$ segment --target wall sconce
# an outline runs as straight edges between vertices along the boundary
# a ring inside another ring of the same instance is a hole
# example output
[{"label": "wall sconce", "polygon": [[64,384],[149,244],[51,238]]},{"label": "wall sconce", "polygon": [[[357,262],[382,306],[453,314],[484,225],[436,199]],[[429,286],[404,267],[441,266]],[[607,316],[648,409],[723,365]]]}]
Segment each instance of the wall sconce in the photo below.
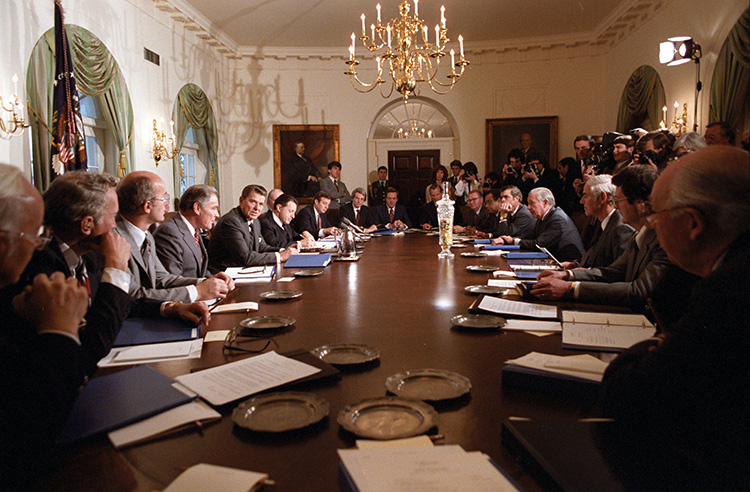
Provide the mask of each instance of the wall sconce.
[{"label": "wall sconce", "polygon": [[158,129],[156,118],[153,121],[153,135],[154,143],[152,152],[157,168],[161,158],[170,159],[175,157],[177,153],[177,149],[175,147],[174,122],[170,120],[170,136],[169,140],[171,149],[169,151],[165,146],[167,138],[165,132]]},{"label": "wall sconce", "polygon": [[691,37],[684,36],[678,37],[670,37],[667,41],[660,43],[659,58],[660,63],[672,66],[683,64],[688,62],[694,60],[696,64],[696,82],[694,108],[694,118],[693,131],[697,131],[698,127],[697,116],[698,102],[699,94],[702,88],[702,84],[700,80],[700,59],[702,55],[700,45],[695,42]]},{"label": "wall sconce", "polygon": [[28,127],[21,113],[23,112],[23,105],[19,102],[17,94],[17,86],[18,78],[16,73],[12,79],[14,86],[14,92],[9,98],[8,107],[0,95],[0,106],[4,112],[11,113],[6,124],[5,118],[0,117],[0,131],[9,138],[16,136],[21,136]]}]

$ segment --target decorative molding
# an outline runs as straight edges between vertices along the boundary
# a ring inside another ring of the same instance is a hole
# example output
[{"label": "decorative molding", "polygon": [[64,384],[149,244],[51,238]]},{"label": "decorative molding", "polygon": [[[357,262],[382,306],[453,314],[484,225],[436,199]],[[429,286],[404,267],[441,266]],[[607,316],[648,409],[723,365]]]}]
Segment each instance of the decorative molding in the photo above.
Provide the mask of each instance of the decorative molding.
[{"label": "decorative molding", "polygon": [[[490,55],[489,59],[502,63],[506,59],[520,60],[572,58],[582,56],[593,56],[605,54],[673,0],[625,0],[590,32],[567,35],[517,39],[502,41],[465,44],[465,52],[473,56]],[[345,49],[333,48],[306,48],[240,46],[184,0],[152,0],[156,8],[167,13],[175,22],[182,23],[186,30],[194,32],[196,37],[204,41],[221,55],[231,59],[318,61],[345,61],[349,57]]]}]

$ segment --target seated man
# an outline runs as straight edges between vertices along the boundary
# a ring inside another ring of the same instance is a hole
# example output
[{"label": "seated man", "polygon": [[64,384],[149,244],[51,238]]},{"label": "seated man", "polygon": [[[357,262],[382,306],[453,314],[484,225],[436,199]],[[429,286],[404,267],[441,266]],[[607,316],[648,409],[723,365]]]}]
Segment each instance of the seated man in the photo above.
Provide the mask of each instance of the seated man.
[{"label": "seated man", "polygon": [[262,215],[259,220],[262,235],[266,243],[273,247],[286,248],[296,244],[299,248],[308,247],[312,247],[316,244],[314,238],[305,230],[300,236],[294,232],[290,224],[295,216],[298,202],[295,198],[287,194],[281,194],[276,199],[272,207],[268,213]]},{"label": "seated man", "polygon": [[131,257],[129,262],[130,282],[129,293],[136,298],[147,298],[165,301],[178,301],[185,302],[222,298],[226,295],[230,287],[230,279],[226,275],[207,279],[196,277],[185,277],[169,273],[158,258],[154,240],[149,230],[152,225],[165,220],[165,214],[169,208],[169,198],[164,181],[156,174],[146,171],[136,171],[128,174],[119,184],[117,190],[120,212],[116,220],[117,231],[130,243]]},{"label": "seated man", "polygon": [[[427,230],[439,227],[437,212],[437,202],[442,199],[443,192],[438,184],[434,184],[429,187],[431,201],[423,206],[420,211],[421,213],[421,226],[423,230]],[[453,223],[462,223],[462,218],[460,209],[454,202],[454,214]]]},{"label": "seated man", "polygon": [[298,234],[309,233],[316,240],[326,236],[338,234],[339,229],[331,225],[326,213],[331,202],[330,195],[323,191],[319,191],[314,195],[312,205],[304,208],[298,213],[292,224],[294,229]]},{"label": "seated man", "polygon": [[363,188],[355,188],[352,193],[352,200],[341,207],[340,212],[341,217],[347,219],[353,224],[361,228],[366,232],[372,232],[377,228],[371,224],[370,215],[371,208],[364,205],[366,196]]},{"label": "seated man", "polygon": [[688,482],[688,490],[740,490],[748,488],[748,459],[747,446],[750,441],[750,387],[746,381],[750,370],[748,320],[750,316],[750,202],[747,197],[750,186],[750,155],[736,148],[720,146],[706,148],[690,153],[668,166],[655,182],[650,204],[644,211],[668,257],[680,267],[700,277],[692,292],[687,309],[675,324],[663,327],[659,336],[635,345],[618,356],[605,371],[601,392],[600,407],[604,417],[614,418],[630,442],[641,443],[654,455],[663,459],[653,467],[655,475],[666,480],[667,485],[649,484],[638,486],[640,490],[680,490],[672,478]]},{"label": "seated man", "polygon": [[531,293],[543,299],[558,299],[564,297],[575,299],[582,302],[625,306],[639,312],[647,312],[647,300],[653,297],[659,285],[670,270],[674,268],[661,246],[654,230],[648,228],[644,217],[640,215],[639,210],[648,200],[654,182],[659,174],[649,166],[634,165],[628,167],[612,179],[615,185],[615,202],[624,222],[639,231],[631,237],[624,253],[608,266],[593,268],[542,272]]},{"label": "seated man", "polygon": [[252,184],[245,186],[239,199],[239,205],[220,218],[214,228],[208,249],[209,259],[209,271],[215,274],[223,271],[229,267],[243,267],[257,265],[271,264],[288,259],[291,254],[298,251],[297,245],[293,245],[281,251],[276,247],[268,245],[262,238],[260,225],[257,220],[261,213],[266,197],[266,189],[259,185]]},{"label": "seated man", "polygon": [[537,221],[522,202],[522,194],[519,188],[513,185],[504,186],[500,191],[492,190],[485,195],[485,202],[491,211],[495,213],[497,220],[495,229],[486,233],[478,231],[476,236],[486,238],[495,238],[492,244],[503,244],[501,236],[517,237],[523,239],[533,238]]},{"label": "seated man", "polygon": [[[591,246],[584,255],[581,261],[581,266],[585,268],[608,266],[623,253],[634,232],[633,227],[623,223],[621,213],[616,209],[614,200],[615,188],[610,175],[598,175],[589,179],[585,185],[581,202],[584,206],[586,216],[595,218],[594,229]],[[572,263],[563,265],[567,268],[578,266]]]},{"label": "seated man", "polygon": [[559,261],[567,261],[580,260],[584,253],[582,242],[579,234],[575,226],[568,216],[560,209],[555,206],[555,200],[551,191],[546,188],[533,188],[528,197],[528,208],[533,216],[539,220],[531,238],[527,239],[505,235],[498,238],[497,244],[515,244],[526,250],[537,251],[537,245],[547,248]]},{"label": "seated man", "polygon": [[331,198],[330,209],[339,209],[341,205],[351,202],[351,198],[346,186],[340,179],[341,169],[341,165],[338,161],[333,161],[328,164],[329,177],[320,181],[320,189],[330,195]]},{"label": "seated man", "polygon": [[379,228],[396,229],[402,230],[412,227],[406,208],[398,203],[399,192],[394,188],[389,188],[386,193],[386,203],[375,208],[373,212],[372,223]]},{"label": "seated man", "polygon": [[185,277],[208,277],[208,255],[200,234],[201,230],[211,230],[219,216],[219,204],[217,192],[212,186],[199,184],[189,187],[182,195],[179,206],[180,211],[164,221],[153,234],[156,244],[157,255],[168,272]]},{"label": "seated man", "polygon": [[468,193],[466,200],[471,212],[457,225],[454,225],[453,230],[454,233],[473,235],[478,231],[487,232],[494,230],[495,226],[494,219],[497,218],[484,207],[484,202],[481,191],[477,190],[473,190]]}]

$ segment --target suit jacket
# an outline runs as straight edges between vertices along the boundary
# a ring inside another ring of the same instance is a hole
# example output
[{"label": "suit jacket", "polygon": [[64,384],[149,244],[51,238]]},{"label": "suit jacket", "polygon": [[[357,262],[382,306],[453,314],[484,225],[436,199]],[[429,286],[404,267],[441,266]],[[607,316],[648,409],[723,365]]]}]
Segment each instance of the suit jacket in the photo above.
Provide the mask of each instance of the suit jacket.
[{"label": "suit jacket", "polygon": [[291,226],[285,223],[282,228],[275,222],[272,211],[262,215],[258,220],[263,238],[268,245],[279,248],[285,248],[297,242],[298,236],[293,230]]},{"label": "suit jacket", "polygon": [[519,187],[523,194],[524,199],[527,203],[529,193],[532,189],[542,187],[548,188],[553,194],[555,196],[556,202],[560,202],[562,198],[561,190],[562,188],[557,170],[549,168],[544,168],[542,175],[538,177],[537,181],[533,181],[525,179],[521,179],[521,184]]},{"label": "suit jacket", "polygon": [[182,218],[178,212],[163,222],[156,230],[153,235],[155,240],[157,255],[167,271],[173,274],[188,277],[208,277],[208,255],[202,240],[197,242]]},{"label": "suit jacket", "polygon": [[[427,223],[432,227],[437,227],[439,226],[437,214],[437,207],[434,202],[431,201],[420,208],[420,225]],[[454,203],[454,217],[453,221],[455,225],[464,222],[459,208]]]},{"label": "suit jacket", "polygon": [[126,219],[119,215],[116,219],[116,230],[130,243],[131,255],[128,265],[130,276],[129,294],[136,298],[146,298],[164,301],[170,301],[191,302],[190,295],[187,286],[196,284],[204,279],[193,277],[185,277],[169,273],[163,265],[157,254],[154,239],[150,232],[146,231],[146,239],[149,243],[148,248],[148,262],[141,256],[141,246],[133,236],[125,223]]},{"label": "suit jacket", "polygon": [[262,238],[258,221],[254,220],[249,227],[246,218],[239,207],[235,207],[219,219],[213,230],[208,249],[209,257],[209,271],[214,274],[224,270],[229,267],[242,267],[256,265],[272,264],[276,262],[275,252],[280,248],[268,245]]},{"label": "suit jacket", "polygon": [[363,227],[369,227],[371,224],[370,216],[371,208],[363,204],[359,211],[359,222],[357,223],[355,219],[355,214],[353,205],[350,201],[348,204],[342,205],[340,211],[340,215],[342,218],[346,218],[356,225]]},{"label": "suit jacket", "polygon": [[315,192],[319,191],[320,187],[317,181],[307,181],[310,175],[320,178],[321,174],[317,168],[307,156],[301,157],[295,153],[290,159],[288,165],[288,179],[292,189],[294,196],[313,196]]},{"label": "suit jacket", "polygon": [[[693,287],[688,306],[678,321],[668,329],[669,336],[658,345],[653,341],[643,342],[628,349],[611,362],[605,373],[600,394],[600,407],[604,416],[622,421],[627,428],[629,442],[642,440],[651,444],[659,442],[681,450],[681,455],[690,457],[692,472],[697,468],[707,483],[692,482],[691,490],[740,490],[747,486],[747,444],[750,440],[750,387],[747,383],[750,365],[747,321],[750,317],[750,262],[746,261],[750,253],[750,233],[745,232],[732,243],[717,268]],[[675,454],[662,454],[669,460],[674,460]]]},{"label": "suit jacket", "polygon": [[[391,222],[388,209],[386,205],[381,205],[374,208],[371,222],[379,227],[384,227]],[[397,203],[394,209],[394,221],[401,220],[407,227],[411,228],[412,224],[410,220],[405,206]]]},{"label": "suit jacket", "polygon": [[578,231],[574,224],[566,214],[560,208],[552,207],[543,220],[537,222],[533,238],[520,240],[521,249],[537,251],[537,244],[546,248],[560,261],[580,260],[585,251]]},{"label": "suit jacket", "polygon": [[320,182],[320,189],[331,196],[330,208],[335,209],[340,208],[340,206],[351,201],[350,195],[344,182],[337,180],[338,190],[329,176]]},{"label": "suit jacket", "polygon": [[633,233],[624,253],[608,266],[596,268],[572,270],[574,279],[581,282],[578,289],[578,300],[584,302],[625,306],[640,312],[646,311],[646,300],[652,297],[662,279],[671,268],[676,268],[668,259],[665,251],[661,248],[654,230],[648,228],[644,234],[641,248],[638,247]]},{"label": "suit jacket", "polygon": [[504,235],[522,239],[528,239],[534,237],[537,219],[532,216],[526,205],[520,204],[515,214],[507,216],[505,220],[498,220],[496,228],[492,233],[493,237],[498,237]]},{"label": "suit jacket", "polygon": [[[490,232],[494,230],[496,226],[495,227],[496,216],[490,212],[486,207],[482,206],[480,209],[478,214],[470,210],[468,214],[460,223],[465,227],[470,226],[484,232]],[[455,219],[453,223],[456,223]]]},{"label": "suit jacket", "polygon": [[394,187],[390,180],[386,180],[384,187],[382,186],[379,180],[371,182],[370,189],[369,206],[373,208],[381,205],[385,204],[386,191],[388,187]]},{"label": "suit jacket", "polygon": [[615,209],[611,215],[604,230],[601,229],[601,223],[597,220],[595,225],[594,242],[582,259],[581,266],[588,268],[608,266],[622,255],[634,233],[634,229],[628,225],[623,223],[619,210]]},{"label": "suit jacket", "polygon": [[309,231],[317,240],[320,236],[320,232],[321,230],[332,226],[326,214],[320,214],[322,227],[319,227],[315,217],[314,205],[310,205],[299,211],[292,223],[293,228],[298,234],[302,234],[303,231]]}]

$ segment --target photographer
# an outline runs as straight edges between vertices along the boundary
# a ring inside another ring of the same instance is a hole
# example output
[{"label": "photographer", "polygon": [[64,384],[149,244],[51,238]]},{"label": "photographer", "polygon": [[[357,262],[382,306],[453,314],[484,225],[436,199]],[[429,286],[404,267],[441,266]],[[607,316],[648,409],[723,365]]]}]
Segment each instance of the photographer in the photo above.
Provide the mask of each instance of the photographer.
[{"label": "photographer", "polygon": [[560,193],[561,189],[558,171],[546,167],[546,158],[543,153],[532,149],[527,153],[527,162],[522,169],[522,182],[520,187],[524,196],[528,198],[529,193],[532,189],[542,187],[547,188],[552,192],[556,199],[560,199]]},{"label": "photographer", "polygon": [[[637,161],[640,164],[652,166],[656,170],[660,172],[665,168],[672,157],[672,148],[674,144],[674,137],[667,131],[657,130],[646,134],[641,137],[636,144],[636,148],[638,156]],[[635,153],[634,155],[634,161],[636,161]]]},{"label": "photographer", "polygon": [[507,161],[502,170],[502,186],[520,186],[521,183],[520,172],[523,165],[524,158],[522,150],[517,148],[511,150],[508,154]]},{"label": "photographer", "polygon": [[473,162],[466,162],[464,166],[462,178],[456,186],[456,196],[466,198],[471,191],[481,191],[482,183],[478,176],[478,170],[476,166]]}]

